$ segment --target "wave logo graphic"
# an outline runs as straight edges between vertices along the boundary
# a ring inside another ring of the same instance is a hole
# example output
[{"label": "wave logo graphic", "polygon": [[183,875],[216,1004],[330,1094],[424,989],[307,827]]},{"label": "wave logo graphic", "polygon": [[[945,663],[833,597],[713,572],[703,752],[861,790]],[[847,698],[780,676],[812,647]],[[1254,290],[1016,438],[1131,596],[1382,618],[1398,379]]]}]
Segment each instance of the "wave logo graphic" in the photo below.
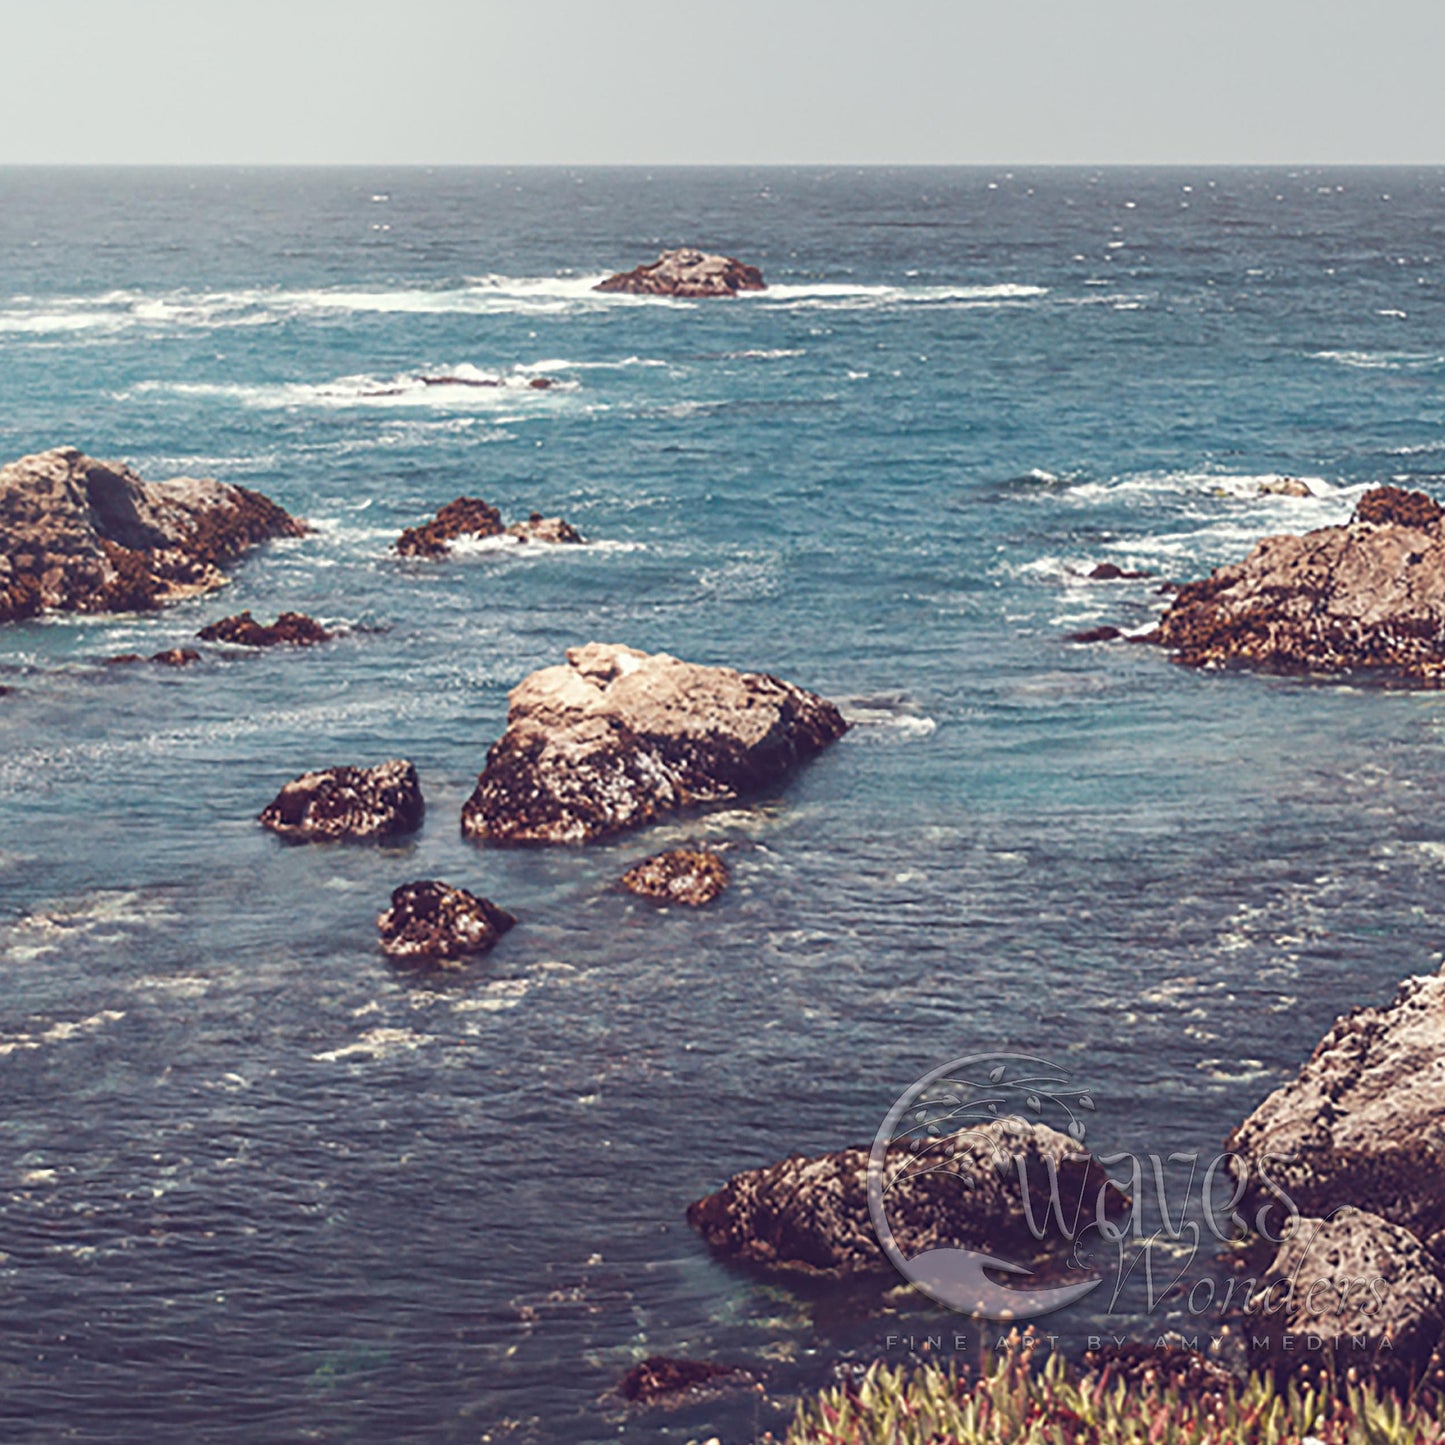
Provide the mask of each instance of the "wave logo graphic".
[{"label": "wave logo graphic", "polygon": [[[935,1069],[909,1086],[893,1105],[874,1139],[869,1160],[867,1186],[871,1222],[886,1256],[906,1279],[940,1304],[959,1312],[994,1320],[1027,1319],[1056,1311],[1084,1297],[1103,1282],[1099,1275],[1061,1285],[1019,1289],[991,1278],[988,1273],[1032,1277],[1033,1269],[979,1249],[935,1244],[907,1254],[903,1244],[927,1242],[940,1218],[971,1218],[985,1234],[990,1220],[1021,1212],[1030,1234],[1041,1243],[1051,1232],[1075,1247],[1079,1231],[1079,1208],[1070,1219],[1060,1191],[1060,1175],[1087,1163],[1083,1115],[1096,1109],[1091,1095],[1072,1085],[1070,1072],[1028,1055],[997,1054],[962,1057]],[[1047,1115],[1066,1125],[1063,1131],[1040,1127]]]}]

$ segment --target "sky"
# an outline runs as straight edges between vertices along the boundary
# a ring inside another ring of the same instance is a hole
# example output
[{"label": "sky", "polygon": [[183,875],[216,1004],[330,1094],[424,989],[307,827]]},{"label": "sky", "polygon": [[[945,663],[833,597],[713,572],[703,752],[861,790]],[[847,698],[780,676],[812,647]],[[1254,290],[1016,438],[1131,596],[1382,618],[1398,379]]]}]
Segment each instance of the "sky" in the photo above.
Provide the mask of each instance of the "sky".
[{"label": "sky", "polygon": [[389,0],[0,0],[0,48],[7,56],[0,93],[0,163],[367,164],[1066,164],[1445,163],[1445,5],[1439,0],[1062,0],[694,0]]}]

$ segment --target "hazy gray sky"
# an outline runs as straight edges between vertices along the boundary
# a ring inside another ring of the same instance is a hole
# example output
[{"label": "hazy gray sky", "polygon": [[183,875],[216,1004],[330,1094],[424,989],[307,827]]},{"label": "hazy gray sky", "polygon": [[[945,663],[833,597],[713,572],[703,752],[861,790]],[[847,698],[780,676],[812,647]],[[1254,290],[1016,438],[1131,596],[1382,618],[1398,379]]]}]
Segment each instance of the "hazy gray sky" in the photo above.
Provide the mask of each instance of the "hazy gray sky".
[{"label": "hazy gray sky", "polygon": [[1445,162],[1445,4],[1435,0],[907,0],[724,0],[683,5],[662,0],[345,0],[0,0],[0,162],[372,163],[1083,162]]}]

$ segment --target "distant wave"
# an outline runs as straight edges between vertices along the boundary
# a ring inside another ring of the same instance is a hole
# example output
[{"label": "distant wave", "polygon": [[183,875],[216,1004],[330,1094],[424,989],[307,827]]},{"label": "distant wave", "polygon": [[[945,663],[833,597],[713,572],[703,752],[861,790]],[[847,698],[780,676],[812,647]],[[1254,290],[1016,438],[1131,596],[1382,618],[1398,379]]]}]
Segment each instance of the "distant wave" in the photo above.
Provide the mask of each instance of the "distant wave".
[{"label": "distant wave", "polygon": [[1345,350],[1322,350],[1311,354],[1317,359],[1330,361],[1348,368],[1366,370],[1428,370],[1445,364],[1445,355],[1434,352]]},{"label": "distant wave", "polygon": [[577,389],[577,382],[553,379],[550,387],[538,389],[532,367],[506,372],[486,371],[468,363],[428,367],[387,377],[357,374],[319,383],[230,383],[147,381],[139,383],[125,395],[164,394],[234,400],[249,407],[276,408],[303,406],[334,408],[377,407],[425,407],[473,411],[509,407]]},{"label": "distant wave", "polygon": [[[26,337],[80,332],[115,333],[134,328],[187,330],[267,325],[361,314],[544,314],[634,306],[690,307],[710,303],[595,292],[598,275],[519,277],[483,274],[446,286],[287,288],[248,288],[214,291],[176,290],[157,294],[122,289],[86,296],[12,297],[0,311],[0,333]],[[906,305],[961,307],[1016,305],[1048,295],[1048,288],[1028,284],[908,285],[818,282],[781,283],[757,293],[743,293],[738,300],[775,309],[868,309]]]}]

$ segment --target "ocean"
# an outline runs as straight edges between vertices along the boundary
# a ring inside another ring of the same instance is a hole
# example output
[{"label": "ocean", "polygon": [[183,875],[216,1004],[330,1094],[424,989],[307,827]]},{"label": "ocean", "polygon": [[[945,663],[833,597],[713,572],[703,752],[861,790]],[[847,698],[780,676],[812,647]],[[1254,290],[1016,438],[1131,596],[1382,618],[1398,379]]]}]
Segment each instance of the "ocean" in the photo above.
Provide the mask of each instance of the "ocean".
[{"label": "ocean", "polygon": [[[717,1263],[683,1220],[686,1206],[741,1169],[870,1140],[903,1088],[950,1057],[1009,1049],[1053,1060],[1091,1088],[1098,1148],[1202,1155],[1308,1055],[1333,1018],[1441,965],[1445,697],[1338,681],[1182,670],[1154,647],[1064,640],[1100,624],[1142,631],[1167,601],[1158,589],[1242,556],[1261,536],[1344,521],[1365,488],[1386,480],[1445,496],[1445,169],[0,170],[0,460],[67,443],[155,478],[205,474],[265,491],[316,529],[236,564],[226,591],[147,616],[51,617],[0,633],[0,1432],[17,1441],[744,1441],[787,1417],[746,1393],[675,1412],[628,1412],[609,1391],[646,1354],[727,1360],[768,1372],[773,1396],[821,1384],[834,1360],[884,1355],[900,1325]],[[462,840],[457,819],[520,678],[593,639],[774,673],[838,700],[857,726],[778,793],[583,849],[483,850]],[[382,848],[280,845],[254,819],[284,781],[309,768],[405,756],[419,767],[429,819],[413,842]],[[456,976],[412,973],[379,955],[374,921],[393,886],[431,876],[482,892],[521,919],[495,952]],[[433,564],[390,556],[395,536],[459,494],[567,518],[591,540],[585,548],[480,546]],[[327,647],[207,657],[192,669],[105,666],[107,656],[188,644],[202,624],[239,610],[302,610],[346,630]],[[697,304],[594,294],[594,281],[686,241],[760,265],[767,292]],[[686,839],[729,843],[733,888],[707,910],[655,910],[612,886],[632,860]],[[1108,1321],[1141,1338],[1180,1322],[1164,1307]],[[1071,1340],[1100,1325],[1097,1299],[1053,1324]],[[1102,561],[1150,578],[1089,581]],[[1260,490],[1291,476],[1307,497]]]}]

